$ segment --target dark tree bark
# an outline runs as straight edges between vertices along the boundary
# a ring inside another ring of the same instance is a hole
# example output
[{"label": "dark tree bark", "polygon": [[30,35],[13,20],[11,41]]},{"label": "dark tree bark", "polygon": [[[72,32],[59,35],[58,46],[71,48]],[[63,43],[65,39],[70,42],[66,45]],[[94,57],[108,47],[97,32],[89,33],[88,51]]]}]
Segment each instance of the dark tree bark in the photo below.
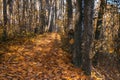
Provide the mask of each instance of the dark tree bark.
[{"label": "dark tree bark", "polygon": [[66,0],[67,2],[67,24],[66,29],[68,30],[70,27],[72,20],[72,0]]},{"label": "dark tree bark", "polygon": [[85,13],[84,18],[84,31],[83,36],[84,34],[83,41],[82,45],[83,43],[82,47],[83,53],[82,51],[83,57],[82,69],[85,71],[85,74],[90,75],[91,75],[91,65],[90,54],[92,51],[93,45],[94,35],[93,20],[93,12],[94,4],[94,0],[84,0],[84,9],[85,7],[84,11],[84,15]]},{"label": "dark tree bark", "polygon": [[105,0],[101,0],[100,7],[100,11],[99,9],[97,21],[95,28],[95,39],[97,39],[98,40],[100,36],[100,30],[102,29],[99,29],[99,26],[102,25],[102,19],[103,21],[102,17],[103,18],[105,8],[106,2]]},{"label": "dark tree bark", "polygon": [[117,42],[117,46],[116,50],[118,59],[118,68],[120,73],[120,13],[119,15],[119,24],[118,35]]},{"label": "dark tree bark", "polygon": [[[84,71],[86,75],[91,75],[91,65],[90,56],[89,56],[92,50],[92,47],[93,37],[94,39],[93,34],[94,36],[93,26],[92,21],[93,23],[93,12],[94,4],[94,0],[90,1],[91,0],[77,0],[77,15],[76,17],[78,18],[76,22],[75,31],[75,41],[74,48],[73,59],[73,63],[76,64],[74,65],[78,67],[82,67],[82,68]],[[83,28],[84,26],[84,31],[83,33]],[[81,7],[84,6],[84,8]],[[83,10],[85,11],[82,11]],[[82,24],[83,22],[83,25]]]},{"label": "dark tree bark", "polygon": [[7,39],[7,30],[6,32],[7,26],[7,1],[5,0],[3,0],[3,14],[4,24],[3,35],[2,39],[5,40]]},{"label": "dark tree bark", "polygon": [[44,4],[43,6],[43,1],[45,0],[41,0],[41,11],[40,15],[41,21],[40,19],[41,23],[41,32],[39,33],[43,34],[45,31],[45,15],[46,13]]},{"label": "dark tree bark", "polygon": [[82,7],[82,0],[77,0],[77,2],[75,3],[77,3],[76,7],[77,9],[76,20],[75,29],[74,38],[75,42],[74,45],[73,58],[73,64],[78,67],[81,67],[82,63],[82,59],[81,46],[82,32],[82,22],[83,18]]}]

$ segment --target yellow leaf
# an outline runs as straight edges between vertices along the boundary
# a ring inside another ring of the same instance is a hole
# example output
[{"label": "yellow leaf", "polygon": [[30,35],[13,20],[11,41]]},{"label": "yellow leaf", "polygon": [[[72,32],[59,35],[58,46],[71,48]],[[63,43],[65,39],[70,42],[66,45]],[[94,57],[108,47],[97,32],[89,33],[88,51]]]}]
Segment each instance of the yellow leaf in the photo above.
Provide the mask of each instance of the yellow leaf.
[{"label": "yellow leaf", "polygon": [[74,38],[70,39],[69,43],[72,44],[74,43],[74,39],[72,39]]},{"label": "yellow leaf", "polygon": [[109,53],[113,53],[114,52],[114,48],[110,48],[109,51]]}]

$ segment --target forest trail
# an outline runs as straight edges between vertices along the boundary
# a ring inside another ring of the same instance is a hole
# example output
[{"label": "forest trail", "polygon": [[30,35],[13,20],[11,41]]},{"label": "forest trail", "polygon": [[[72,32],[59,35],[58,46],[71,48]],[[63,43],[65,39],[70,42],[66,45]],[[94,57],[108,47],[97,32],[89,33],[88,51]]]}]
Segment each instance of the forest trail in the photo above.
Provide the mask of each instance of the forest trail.
[{"label": "forest trail", "polygon": [[84,76],[82,70],[78,68],[75,68],[71,63],[70,55],[61,49],[61,44],[60,35],[59,35],[56,33],[51,33],[49,34],[45,35],[40,35],[33,38],[20,40],[10,41],[11,42],[1,44],[1,51],[0,53],[4,53],[3,54],[0,61],[0,80],[86,80],[84,79],[89,77]]}]

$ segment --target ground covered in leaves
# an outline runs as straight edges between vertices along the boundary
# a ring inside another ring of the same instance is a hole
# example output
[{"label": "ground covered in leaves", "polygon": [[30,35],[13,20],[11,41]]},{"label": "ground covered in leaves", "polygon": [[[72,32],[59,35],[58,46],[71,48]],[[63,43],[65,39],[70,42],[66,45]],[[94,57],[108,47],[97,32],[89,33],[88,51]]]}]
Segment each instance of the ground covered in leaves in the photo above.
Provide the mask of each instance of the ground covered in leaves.
[{"label": "ground covered in leaves", "polygon": [[[74,66],[71,62],[72,59],[69,53],[68,53],[62,48],[63,46],[61,42],[62,41],[59,34],[55,33],[46,33],[48,34],[38,35],[34,37],[18,38],[12,40],[8,40],[10,41],[0,43],[0,80],[114,80],[119,80],[118,74],[114,72],[113,74],[111,72],[110,75],[117,75],[118,76],[114,76],[114,79],[109,76],[109,71],[107,72],[104,70],[97,68],[96,69],[92,67],[92,76],[90,77],[83,74],[84,72],[79,68],[74,67]],[[108,69],[112,71],[112,70],[116,71],[113,69]],[[105,77],[107,74],[107,79]]]},{"label": "ground covered in leaves", "polygon": [[1,54],[0,61],[0,80],[85,80],[86,76],[84,76],[82,71],[78,68],[75,68],[71,63],[70,55],[61,49],[60,45],[61,47],[60,37],[59,35],[55,33],[50,33],[52,34],[46,35],[47,34],[37,36],[33,38],[25,38],[12,40],[4,43],[0,44],[0,56]]}]

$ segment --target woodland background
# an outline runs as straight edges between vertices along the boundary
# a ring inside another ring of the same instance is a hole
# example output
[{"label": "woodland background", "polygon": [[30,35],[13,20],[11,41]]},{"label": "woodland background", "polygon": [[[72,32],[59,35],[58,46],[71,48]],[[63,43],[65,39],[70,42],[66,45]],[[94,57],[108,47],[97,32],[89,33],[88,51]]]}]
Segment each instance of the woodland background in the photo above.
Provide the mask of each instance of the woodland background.
[{"label": "woodland background", "polygon": [[3,80],[34,80],[85,80],[85,79],[89,80],[93,79],[94,80],[119,80],[120,74],[120,0],[0,0],[0,79]]}]

